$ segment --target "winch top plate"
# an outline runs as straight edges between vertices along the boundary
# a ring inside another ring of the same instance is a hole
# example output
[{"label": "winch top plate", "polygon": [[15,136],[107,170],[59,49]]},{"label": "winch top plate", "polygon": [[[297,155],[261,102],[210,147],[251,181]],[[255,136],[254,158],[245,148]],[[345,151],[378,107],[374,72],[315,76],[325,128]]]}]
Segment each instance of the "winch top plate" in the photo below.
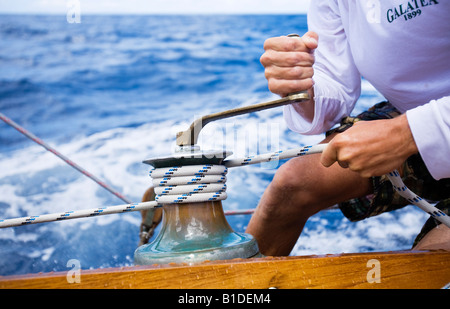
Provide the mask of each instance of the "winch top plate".
[{"label": "winch top plate", "polygon": [[224,150],[212,150],[208,151],[183,151],[175,153],[170,156],[151,158],[143,161],[143,163],[148,164],[156,168],[168,167],[175,166],[194,165],[209,164],[221,164],[226,157],[232,155],[232,152]]}]

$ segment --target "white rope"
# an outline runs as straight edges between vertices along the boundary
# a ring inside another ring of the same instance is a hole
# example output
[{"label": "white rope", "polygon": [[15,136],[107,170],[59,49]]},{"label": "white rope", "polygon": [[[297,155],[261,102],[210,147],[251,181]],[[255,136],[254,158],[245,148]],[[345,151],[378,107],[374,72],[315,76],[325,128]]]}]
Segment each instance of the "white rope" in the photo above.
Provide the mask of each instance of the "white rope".
[{"label": "white rope", "polygon": [[156,196],[155,199],[159,204],[176,203],[186,203],[210,201],[222,200],[226,199],[226,175],[229,167],[234,167],[285,159],[316,153],[321,153],[327,144],[321,144],[313,146],[308,146],[300,148],[263,154],[241,158],[225,160],[222,165],[189,165],[155,169],[149,172],[152,178]]},{"label": "white rope", "polygon": [[403,182],[397,170],[395,170],[386,175],[391,182],[394,188],[398,193],[412,204],[420,208],[426,212],[431,216],[442,223],[449,227],[450,227],[450,217],[440,210],[426,201],[426,200],[417,195],[408,188],[406,186]]},{"label": "white rope", "polygon": [[[222,200],[226,199],[226,176],[228,168],[285,159],[322,152],[328,144],[321,144],[299,148],[236,159],[225,160],[222,165],[195,165],[154,169],[150,173],[153,183],[156,196],[155,201],[133,204],[115,206],[93,209],[19,218],[15,219],[0,220],[0,228],[54,221],[111,214],[155,208],[159,205],[177,203],[190,203]],[[422,209],[450,228],[450,217],[415,194],[406,187],[397,171],[393,171],[387,175],[397,192],[411,203]]]},{"label": "white rope", "polygon": [[310,154],[320,153],[326,148],[327,144],[317,144],[319,145],[307,146],[300,148],[286,150],[273,152],[260,155],[251,156],[243,158],[233,159],[227,160],[222,163],[227,167],[234,167],[252,164],[274,161],[275,160],[281,160],[296,157],[302,156]]},{"label": "white rope", "polygon": [[34,216],[24,217],[12,219],[0,220],[0,228],[28,225],[29,224],[43,223],[48,222],[65,220],[89,217],[112,214],[120,213],[143,210],[153,208],[158,204],[152,200],[151,202],[147,202],[114,206],[103,207],[99,208],[75,211],[69,211],[61,213],[49,214]]},{"label": "white rope", "polygon": [[190,203],[221,200],[226,199],[227,196],[225,192],[226,188],[226,178],[227,168],[222,165],[191,165],[179,167],[161,168],[150,171],[150,175],[152,178],[156,197],[155,199],[159,204],[182,203]]}]

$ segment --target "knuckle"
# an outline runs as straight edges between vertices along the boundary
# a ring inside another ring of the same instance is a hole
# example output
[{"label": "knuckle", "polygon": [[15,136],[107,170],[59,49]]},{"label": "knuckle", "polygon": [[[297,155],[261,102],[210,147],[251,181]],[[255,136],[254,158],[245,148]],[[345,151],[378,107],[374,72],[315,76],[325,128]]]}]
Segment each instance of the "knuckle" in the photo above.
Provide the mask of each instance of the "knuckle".
[{"label": "knuckle", "polygon": [[292,68],[292,74],[295,74],[296,77],[307,80],[307,79],[312,77],[314,71],[312,67],[307,67],[297,66]]},{"label": "knuckle", "polygon": [[304,90],[302,86],[302,84],[303,84],[301,80],[293,80],[288,83],[289,93],[295,92],[298,91]]},{"label": "knuckle", "polygon": [[[314,71],[313,67],[307,67],[303,69],[305,70],[304,71],[305,77],[310,78],[312,78],[314,75]],[[311,81],[312,83],[312,80]]]},{"label": "knuckle", "polygon": [[348,143],[349,139],[346,134],[345,134],[342,133],[335,136],[332,141],[333,144],[336,148],[341,149]]},{"label": "knuckle", "polygon": [[297,65],[301,66],[308,67],[312,66],[314,63],[314,56],[308,53],[302,52],[291,52],[293,53],[289,53],[288,62],[292,65]]},{"label": "knuckle", "polygon": [[289,68],[288,74],[289,76],[290,77],[294,79],[298,78],[302,78],[304,74],[304,70],[303,68],[298,66],[296,66]]},{"label": "knuckle", "polygon": [[293,66],[297,65],[301,63],[303,57],[301,53],[296,52],[292,52],[291,54],[290,52],[286,60],[289,65]]},{"label": "knuckle", "polygon": [[355,172],[359,173],[360,176],[364,178],[370,178],[378,175],[372,171],[370,170],[365,170],[359,169],[361,170],[356,170]]},{"label": "knuckle", "polygon": [[314,85],[313,79],[311,78],[306,78],[308,79],[304,79],[304,89],[305,87],[304,91],[305,90],[312,88]]},{"label": "knuckle", "polygon": [[285,51],[294,51],[298,49],[299,41],[299,39],[295,38],[288,38],[290,39],[286,39],[283,45]]},{"label": "knuckle", "polygon": [[274,77],[274,75],[273,68],[270,66],[266,66],[264,72],[265,78],[269,80],[270,79]]},{"label": "knuckle", "polygon": [[289,86],[289,92],[293,92],[306,90],[312,87],[313,84],[312,79],[296,79],[298,80],[294,80],[290,81]]},{"label": "knuckle", "polygon": [[271,61],[270,54],[267,52],[266,52],[262,54],[260,58],[260,62],[265,68]]},{"label": "knuckle", "polygon": [[268,82],[268,86],[270,92],[278,94],[283,92],[280,91],[280,85],[278,81],[279,80],[273,79],[269,79]]},{"label": "knuckle", "polygon": [[274,40],[276,39],[272,38],[269,38],[265,40],[263,46],[264,50],[268,50],[273,48]]},{"label": "knuckle", "polygon": [[351,161],[348,165],[350,169],[351,170],[358,173],[362,173],[363,172],[363,168],[362,165],[357,162],[355,162]]}]

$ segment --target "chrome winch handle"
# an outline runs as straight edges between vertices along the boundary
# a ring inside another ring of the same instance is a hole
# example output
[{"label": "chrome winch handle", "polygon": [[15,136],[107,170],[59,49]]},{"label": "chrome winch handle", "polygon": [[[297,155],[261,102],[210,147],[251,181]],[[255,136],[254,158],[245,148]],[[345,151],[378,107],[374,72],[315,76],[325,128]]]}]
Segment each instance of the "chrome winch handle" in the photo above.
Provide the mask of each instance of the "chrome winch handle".
[{"label": "chrome winch handle", "polygon": [[[210,122],[222,119],[258,111],[281,106],[309,100],[310,97],[307,91],[302,91],[287,95],[287,96],[277,100],[261,103],[220,112],[204,116],[195,120],[186,131],[178,132],[176,136],[176,144],[179,146],[193,146],[197,144],[197,140],[200,132],[203,127]],[[286,36],[290,37],[301,37],[297,34],[293,33]]]},{"label": "chrome winch handle", "polygon": [[176,136],[176,144],[179,146],[192,146],[196,144],[200,132],[203,127],[210,122],[222,119],[240,115],[263,110],[300,102],[306,101],[310,99],[309,95],[307,91],[304,91],[289,95],[280,99],[251,105],[237,108],[215,113],[201,117],[195,120],[186,131],[178,132]]}]

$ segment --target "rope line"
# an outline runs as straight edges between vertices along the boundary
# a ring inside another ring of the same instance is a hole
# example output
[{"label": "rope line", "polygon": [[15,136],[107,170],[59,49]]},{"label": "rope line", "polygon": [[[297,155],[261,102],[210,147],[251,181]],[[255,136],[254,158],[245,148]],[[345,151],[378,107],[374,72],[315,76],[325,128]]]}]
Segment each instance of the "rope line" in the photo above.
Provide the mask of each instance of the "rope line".
[{"label": "rope line", "polygon": [[[327,143],[299,148],[236,159],[225,160],[222,165],[197,165],[154,169],[149,173],[152,178],[156,196],[155,201],[115,206],[86,210],[66,212],[62,213],[3,220],[0,220],[0,228],[45,222],[79,218],[141,210],[153,208],[164,204],[177,203],[189,203],[221,200],[226,199],[226,175],[229,167],[235,167],[295,157],[322,152]],[[406,187],[397,171],[393,171],[387,175],[395,190],[403,197],[449,227],[450,227],[450,217],[415,194]]]},{"label": "rope line", "polygon": [[403,182],[398,171],[395,170],[387,174],[388,179],[390,180],[392,184],[394,189],[404,198],[409,202],[414,205],[420,208],[426,212],[431,216],[442,223],[443,223],[450,228],[450,217],[439,209],[432,205],[422,198],[414,193],[408,188],[406,186]]},{"label": "rope line", "polygon": [[61,159],[66,163],[86,176],[91,179],[102,187],[107,190],[126,203],[130,204],[133,202],[122,194],[113,189],[108,185],[104,182],[68,158],[46,143],[35,135],[24,128],[0,112],[0,119],[24,135]]},{"label": "rope line", "polygon": [[192,165],[180,167],[153,169],[150,173],[150,178],[152,176],[155,193],[155,201],[161,204],[180,203],[188,203],[209,201],[224,200],[227,196],[225,192],[226,188],[226,176],[228,169],[222,165],[215,165],[207,164],[205,165]]},{"label": "rope line", "polygon": [[71,219],[83,218],[90,217],[135,211],[143,210],[153,208],[157,206],[157,202],[151,201],[152,202],[147,202],[130,204],[113,206],[103,207],[92,209],[83,210],[75,211],[69,211],[60,213],[48,214],[18,218],[12,219],[0,220],[0,228],[5,228],[10,227],[27,225],[32,224],[49,222],[66,220]]}]

